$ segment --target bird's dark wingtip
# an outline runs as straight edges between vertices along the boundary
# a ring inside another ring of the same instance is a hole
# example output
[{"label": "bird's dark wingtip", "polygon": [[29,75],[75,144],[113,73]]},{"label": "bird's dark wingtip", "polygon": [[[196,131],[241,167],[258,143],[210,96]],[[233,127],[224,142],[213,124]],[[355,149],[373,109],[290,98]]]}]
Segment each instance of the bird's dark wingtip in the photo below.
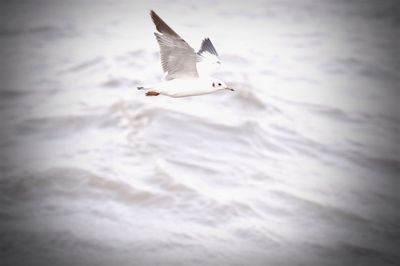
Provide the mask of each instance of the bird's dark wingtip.
[{"label": "bird's dark wingtip", "polygon": [[154,12],[155,11],[151,9],[149,13],[150,13],[150,16],[154,23],[155,20],[155,17],[158,15]]},{"label": "bird's dark wingtip", "polygon": [[150,15],[152,20],[156,27],[157,31],[163,34],[167,34],[171,35],[175,37],[179,37],[180,39],[180,36],[165,23],[160,17],[157,13],[152,10],[150,10]]},{"label": "bird's dark wingtip", "polygon": [[219,59],[219,56],[217,52],[210,39],[207,37],[208,38],[204,38],[201,44],[201,48],[200,49],[197,53],[200,55],[204,52],[209,52],[209,53],[214,55],[218,57]]}]

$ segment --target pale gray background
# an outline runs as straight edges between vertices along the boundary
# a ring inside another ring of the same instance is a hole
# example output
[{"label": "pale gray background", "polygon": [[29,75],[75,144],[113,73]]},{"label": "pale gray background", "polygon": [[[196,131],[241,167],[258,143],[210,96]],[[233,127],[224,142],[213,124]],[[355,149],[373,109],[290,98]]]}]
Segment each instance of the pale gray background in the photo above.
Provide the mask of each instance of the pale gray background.
[{"label": "pale gray background", "polygon": [[[265,1],[70,1],[1,1],[0,47],[1,168],[0,189],[0,265],[379,265],[400,265],[399,140],[399,37],[400,15],[398,1],[313,1],[309,0]],[[139,85],[157,81],[162,77],[158,51],[149,14],[150,8],[154,10],[197,50],[203,37],[211,37],[224,63],[216,75],[237,89],[234,93],[219,93],[207,96],[178,99],[162,97],[148,98],[134,88]]]}]

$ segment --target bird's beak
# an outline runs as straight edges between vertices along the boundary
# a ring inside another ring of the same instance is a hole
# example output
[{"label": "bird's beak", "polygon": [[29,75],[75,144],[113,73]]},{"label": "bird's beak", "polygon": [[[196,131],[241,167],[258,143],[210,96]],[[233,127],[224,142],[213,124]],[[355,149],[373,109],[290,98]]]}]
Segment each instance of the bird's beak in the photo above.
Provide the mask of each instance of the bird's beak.
[{"label": "bird's beak", "polygon": [[233,90],[235,89],[227,87],[226,89],[231,91],[235,91]]}]

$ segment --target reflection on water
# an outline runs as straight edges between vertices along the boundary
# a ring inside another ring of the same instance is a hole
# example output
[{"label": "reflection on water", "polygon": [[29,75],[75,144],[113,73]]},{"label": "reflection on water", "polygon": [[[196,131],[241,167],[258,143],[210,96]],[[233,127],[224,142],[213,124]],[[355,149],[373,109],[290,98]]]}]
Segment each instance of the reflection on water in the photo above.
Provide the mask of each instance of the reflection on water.
[{"label": "reflection on water", "polygon": [[[399,263],[399,197],[396,191],[400,166],[399,149],[398,74],[400,66],[391,37],[399,34],[395,1],[376,4],[365,1],[340,2],[298,1],[255,1],[245,5],[211,1],[207,4],[194,1],[171,4],[167,1],[143,4],[121,1],[117,3],[104,1],[52,1],[5,3],[0,31],[1,53],[8,63],[1,66],[2,83],[0,100],[2,124],[1,195],[1,265],[339,265],[389,265]],[[218,76],[236,89],[235,93],[224,93],[188,98],[146,97],[135,89],[137,85],[157,81],[162,75],[149,10],[154,9],[194,47],[207,35],[211,38],[224,62]]]}]

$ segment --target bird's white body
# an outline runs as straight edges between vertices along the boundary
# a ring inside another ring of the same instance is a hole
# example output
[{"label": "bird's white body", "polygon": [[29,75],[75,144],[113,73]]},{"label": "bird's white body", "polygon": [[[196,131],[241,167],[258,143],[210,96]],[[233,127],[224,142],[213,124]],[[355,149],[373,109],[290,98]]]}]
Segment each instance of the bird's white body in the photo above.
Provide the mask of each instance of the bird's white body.
[{"label": "bird's white body", "polygon": [[176,79],[165,81],[155,84],[149,85],[144,89],[148,91],[152,91],[167,96],[176,98],[181,97],[194,96],[212,93],[220,90],[225,89],[217,86],[212,87],[213,79],[211,78],[194,78],[192,79]]}]

